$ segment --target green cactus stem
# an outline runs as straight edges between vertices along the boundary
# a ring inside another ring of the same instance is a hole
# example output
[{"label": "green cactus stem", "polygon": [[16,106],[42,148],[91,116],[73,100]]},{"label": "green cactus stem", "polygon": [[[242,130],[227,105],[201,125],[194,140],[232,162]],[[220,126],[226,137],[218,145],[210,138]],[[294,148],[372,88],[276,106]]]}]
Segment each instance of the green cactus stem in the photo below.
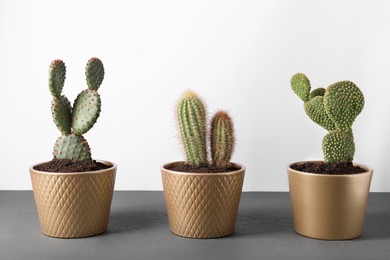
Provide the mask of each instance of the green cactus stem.
[{"label": "green cactus stem", "polygon": [[63,95],[62,96],[56,97],[54,96],[52,100],[52,104],[51,108],[53,120],[59,131],[64,135],[70,134],[71,132],[72,110],[70,103],[67,98]]},{"label": "green cactus stem", "polygon": [[49,69],[49,89],[53,97],[59,97],[61,94],[64,84],[66,72],[66,68],[64,62],[61,60],[55,60],[51,62]]},{"label": "green cactus stem", "polygon": [[94,57],[94,58],[89,59],[86,66],[86,73],[85,71],[88,88],[91,90],[98,90],[104,78],[104,73],[105,73],[103,64],[100,59]]},{"label": "green cactus stem", "polygon": [[324,95],[326,91],[324,88],[318,88],[316,89],[315,89],[312,91],[310,93],[309,99],[311,99],[317,96],[324,96]]},{"label": "green cactus stem", "polygon": [[335,125],[328,115],[325,110],[324,104],[322,96],[315,96],[315,97],[311,99],[308,101],[304,102],[304,108],[306,113],[313,121],[329,131],[332,130],[336,129]]},{"label": "green cactus stem", "polygon": [[219,111],[213,116],[211,123],[211,134],[210,138],[211,156],[213,165],[220,167],[226,167],[229,163],[232,156],[235,144],[234,130],[233,123],[230,117],[227,112],[223,111]]},{"label": "green cactus stem", "polygon": [[183,144],[186,156],[187,163],[195,166],[204,165],[208,164],[207,158],[206,137],[206,114],[205,109],[203,103],[200,99],[193,91],[188,91],[183,94],[177,106],[177,112],[178,122],[180,130],[181,136],[181,140]]},{"label": "green cactus stem", "polygon": [[309,80],[305,75],[301,73],[297,73],[292,77],[290,82],[293,90],[304,102],[309,100],[311,85]]},{"label": "green cactus stem", "polygon": [[89,145],[84,137],[73,134],[63,135],[58,138],[54,145],[53,154],[54,158],[59,159],[68,159],[74,161],[91,160],[91,151]]},{"label": "green cactus stem", "polygon": [[353,135],[352,130],[347,131],[339,130],[335,130],[329,132],[324,138],[322,144],[324,157],[324,161],[331,163],[348,162],[353,160],[354,155],[355,151],[355,147]]},{"label": "green cactus stem", "polygon": [[332,120],[338,129],[347,130],[351,128],[353,123],[356,118],[361,112],[364,106],[364,97],[362,93],[358,87],[352,82],[348,81],[342,81],[333,84],[329,86],[324,96],[324,104],[326,112]]},{"label": "green cactus stem", "polygon": [[97,91],[88,89],[81,92],[77,97],[74,103],[72,120],[72,124],[73,132],[78,135],[84,134],[90,130],[96,122],[100,114],[101,108],[101,102],[100,97]]}]

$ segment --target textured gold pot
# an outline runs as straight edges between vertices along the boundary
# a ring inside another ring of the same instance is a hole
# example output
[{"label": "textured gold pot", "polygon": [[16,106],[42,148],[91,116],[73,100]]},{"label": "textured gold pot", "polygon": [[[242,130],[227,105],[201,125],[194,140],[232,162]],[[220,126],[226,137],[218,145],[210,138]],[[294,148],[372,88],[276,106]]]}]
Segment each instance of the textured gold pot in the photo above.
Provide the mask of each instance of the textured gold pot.
[{"label": "textured gold pot", "polygon": [[213,238],[226,236],[234,232],[244,177],[245,167],[238,164],[233,164],[241,168],[237,171],[222,173],[187,173],[168,170],[171,166],[184,162],[174,162],[163,166],[161,170],[165,198],[168,214],[168,219],[171,232],[177,235],[192,238]]},{"label": "textured gold pot", "polygon": [[38,171],[33,169],[35,165],[30,167],[30,175],[42,233],[48,236],[62,238],[75,238],[91,236],[105,232],[107,229],[114,186],[117,166],[111,162],[101,161],[100,162],[113,167],[102,170],[88,172],[66,173],[55,173]]},{"label": "textured gold pot", "polygon": [[352,239],[361,235],[364,223],[365,213],[373,170],[365,165],[355,164],[368,171],[358,174],[340,175],[318,174],[307,173],[291,169],[289,164],[287,168],[289,181],[290,195],[294,220],[294,227],[296,232],[304,236],[318,239],[331,240],[337,240]]}]

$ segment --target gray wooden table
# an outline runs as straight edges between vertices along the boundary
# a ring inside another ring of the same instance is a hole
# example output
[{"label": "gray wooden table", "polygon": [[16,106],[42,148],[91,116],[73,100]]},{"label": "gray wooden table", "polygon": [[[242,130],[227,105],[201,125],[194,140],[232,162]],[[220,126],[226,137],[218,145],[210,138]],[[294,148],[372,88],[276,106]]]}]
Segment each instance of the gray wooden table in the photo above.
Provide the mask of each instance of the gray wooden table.
[{"label": "gray wooden table", "polygon": [[252,192],[243,194],[240,207],[236,232],[228,237],[217,239],[191,239],[175,236],[169,232],[163,194],[158,191],[127,191],[115,192],[113,202],[108,232],[95,237],[79,239],[58,239],[46,237],[40,233],[32,191],[0,191],[0,260],[25,259],[33,260],[90,259],[217,259],[308,259],[312,260],[327,259],[390,259],[390,193],[370,193],[364,233],[359,239],[347,241],[323,241],[306,238],[296,234],[293,229],[288,193]]}]

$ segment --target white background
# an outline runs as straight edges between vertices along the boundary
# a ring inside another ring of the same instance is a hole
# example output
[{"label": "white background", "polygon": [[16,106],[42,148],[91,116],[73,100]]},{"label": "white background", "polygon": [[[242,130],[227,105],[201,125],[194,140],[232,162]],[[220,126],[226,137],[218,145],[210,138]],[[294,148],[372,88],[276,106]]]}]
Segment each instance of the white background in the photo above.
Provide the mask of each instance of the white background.
[{"label": "white background", "polygon": [[356,148],[355,161],[375,168],[371,191],[390,191],[390,1],[357,0],[295,1],[209,1],[158,0],[128,1],[53,1],[34,1],[0,0],[0,158],[1,162],[0,189],[31,189],[28,167],[33,164],[51,159],[52,145],[60,134],[52,121],[50,109],[51,98],[47,84],[48,68],[51,61],[56,58],[64,60],[67,66],[67,77],[63,92],[72,100],[86,87],[84,73],[85,62],[92,56],[98,57],[104,62],[106,74],[100,93],[102,98],[102,113],[93,129],[85,135],[91,146],[94,158],[115,161],[118,165],[116,190],[162,190],[159,168],[162,164],[183,159],[177,136],[174,114],[176,100],[186,88],[194,90],[207,102],[210,115],[220,108],[227,109],[234,118],[238,143],[233,161],[243,163],[247,168],[244,191],[288,191],[285,165],[295,161],[322,158],[321,141],[326,132],[307,117],[303,109],[303,104],[290,88],[289,79],[295,72],[304,72],[311,80],[313,87],[326,86],[340,80],[352,80],[361,88],[366,98],[365,108],[354,124]]}]

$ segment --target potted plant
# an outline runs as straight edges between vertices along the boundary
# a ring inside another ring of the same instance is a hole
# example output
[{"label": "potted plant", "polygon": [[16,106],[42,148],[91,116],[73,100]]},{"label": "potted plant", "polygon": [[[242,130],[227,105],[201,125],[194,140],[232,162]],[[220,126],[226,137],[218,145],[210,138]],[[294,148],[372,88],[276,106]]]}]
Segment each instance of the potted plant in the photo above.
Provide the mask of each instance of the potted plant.
[{"label": "potted plant", "polygon": [[245,166],[230,162],[235,143],[233,123],[229,115],[224,111],[220,111],[215,114],[210,123],[211,127],[209,135],[211,156],[211,161],[208,160],[206,112],[203,102],[193,91],[186,91],[178,102],[176,111],[181,139],[187,160],[165,164],[161,168],[164,193],[168,214],[168,219],[171,232],[180,236],[195,238],[212,238],[226,236],[234,232],[244,176]]},{"label": "potted plant", "polygon": [[92,160],[90,147],[83,135],[92,128],[100,114],[101,108],[101,100],[97,91],[104,79],[104,68],[102,62],[96,58],[91,58],[86,65],[86,77],[88,88],[80,93],[75,100],[73,107],[68,100],[62,93],[66,71],[65,63],[60,60],[54,60],[51,64],[49,70],[49,87],[52,97],[51,109],[54,122],[62,135],[55,142],[52,161],[34,165],[30,167],[30,175],[42,233],[49,236],[63,238],[71,238],[92,236],[106,231],[109,217],[117,166],[113,162]]},{"label": "potted plant", "polygon": [[315,122],[329,131],[321,142],[324,156],[324,161],[307,161],[290,164],[287,168],[289,180],[290,195],[294,220],[294,225],[296,232],[307,237],[329,240],[337,240],[350,239],[360,236],[362,232],[369,189],[373,171],[370,167],[360,164],[352,163],[355,151],[354,137],[351,126],[364,107],[364,97],[360,89],[352,81],[341,81],[330,85],[327,89],[318,88],[310,92],[311,88],[310,82],[304,74],[298,73],[293,76],[291,80],[292,89],[304,102],[304,108],[307,115]]}]

